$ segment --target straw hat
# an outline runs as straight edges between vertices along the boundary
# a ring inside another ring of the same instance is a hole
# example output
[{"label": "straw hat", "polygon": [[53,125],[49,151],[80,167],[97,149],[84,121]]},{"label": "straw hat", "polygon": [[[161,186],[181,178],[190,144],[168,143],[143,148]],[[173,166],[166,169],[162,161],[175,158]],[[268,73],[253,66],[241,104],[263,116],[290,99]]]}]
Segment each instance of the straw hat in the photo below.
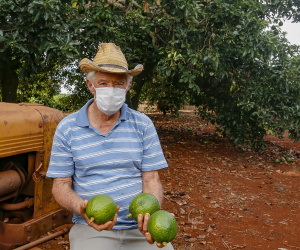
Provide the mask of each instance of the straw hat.
[{"label": "straw hat", "polygon": [[79,65],[83,72],[88,73],[91,71],[97,71],[113,73],[126,73],[132,76],[135,76],[141,73],[143,69],[143,65],[139,64],[132,70],[128,70],[128,65],[126,59],[119,46],[117,46],[113,43],[101,43],[98,48],[98,52],[92,61],[86,58],[82,59]]}]

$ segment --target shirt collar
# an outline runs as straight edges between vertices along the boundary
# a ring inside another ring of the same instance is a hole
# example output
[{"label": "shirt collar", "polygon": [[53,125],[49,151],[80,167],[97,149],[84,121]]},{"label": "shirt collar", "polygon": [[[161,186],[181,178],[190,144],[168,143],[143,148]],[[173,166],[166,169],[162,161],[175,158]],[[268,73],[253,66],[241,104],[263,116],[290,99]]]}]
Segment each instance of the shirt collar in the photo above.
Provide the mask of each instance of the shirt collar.
[{"label": "shirt collar", "polygon": [[88,127],[90,125],[88,119],[87,113],[87,109],[89,106],[94,100],[93,98],[89,100],[78,112],[76,119],[76,124],[81,127]]},{"label": "shirt collar", "polygon": [[[87,109],[93,102],[95,100],[92,98],[79,110],[76,119],[76,124],[81,127],[89,127],[90,125],[89,120],[88,122]],[[119,119],[120,121],[124,121],[128,119],[129,118],[128,105],[124,103],[121,108],[121,115]]]},{"label": "shirt collar", "polygon": [[119,119],[120,121],[124,121],[128,119],[129,119],[129,112],[128,108],[129,109],[127,104],[125,103],[124,103],[121,108],[121,115]]}]

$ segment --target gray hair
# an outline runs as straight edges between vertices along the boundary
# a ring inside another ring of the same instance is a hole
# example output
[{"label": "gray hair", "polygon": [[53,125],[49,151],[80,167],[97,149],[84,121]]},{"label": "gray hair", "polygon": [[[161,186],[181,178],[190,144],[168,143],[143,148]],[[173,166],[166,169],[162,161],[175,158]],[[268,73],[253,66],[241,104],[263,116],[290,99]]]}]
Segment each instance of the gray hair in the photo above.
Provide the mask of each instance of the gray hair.
[{"label": "gray hair", "polygon": [[89,74],[88,72],[86,77],[88,81],[89,80],[92,84],[93,85],[94,85],[95,75],[96,71],[90,71]]},{"label": "gray hair", "polygon": [[[87,73],[87,75],[86,79],[90,81],[91,82],[93,87],[94,87],[94,83],[95,79],[96,71],[89,71],[91,72]],[[126,74],[127,87],[125,88],[127,89],[129,85],[133,78],[134,77],[128,74]]]}]

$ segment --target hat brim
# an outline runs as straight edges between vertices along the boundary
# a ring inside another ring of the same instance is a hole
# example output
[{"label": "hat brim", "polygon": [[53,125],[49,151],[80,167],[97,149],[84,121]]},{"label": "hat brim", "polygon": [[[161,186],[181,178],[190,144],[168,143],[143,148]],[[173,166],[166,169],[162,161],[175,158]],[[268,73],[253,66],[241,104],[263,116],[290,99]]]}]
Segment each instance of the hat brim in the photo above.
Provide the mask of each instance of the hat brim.
[{"label": "hat brim", "polygon": [[143,69],[143,65],[139,64],[133,69],[132,70],[128,70],[116,67],[108,67],[102,66],[100,67],[90,60],[86,58],[85,58],[83,59],[82,59],[79,65],[81,70],[85,73],[88,73],[92,71],[98,71],[108,73],[128,74],[132,76],[135,76],[141,73]]}]

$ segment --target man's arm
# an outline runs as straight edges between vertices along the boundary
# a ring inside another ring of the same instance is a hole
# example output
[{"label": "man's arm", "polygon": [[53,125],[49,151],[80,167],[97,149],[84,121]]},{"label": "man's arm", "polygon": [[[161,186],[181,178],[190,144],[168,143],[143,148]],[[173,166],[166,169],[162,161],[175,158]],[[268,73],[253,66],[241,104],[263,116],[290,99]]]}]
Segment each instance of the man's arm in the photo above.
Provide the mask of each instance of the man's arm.
[{"label": "man's arm", "polygon": [[52,191],[54,197],[59,204],[66,209],[79,215],[83,217],[89,226],[90,226],[99,231],[106,230],[111,230],[115,224],[117,220],[117,217],[120,206],[117,206],[117,211],[113,220],[105,223],[106,224],[100,225],[99,225],[93,222],[91,224],[86,214],[85,209],[89,201],[85,200],[84,200],[75,193],[72,189],[72,177],[65,177],[63,178],[55,178],[53,182],[53,186]]},{"label": "man's arm", "polygon": [[146,193],[150,193],[154,195],[155,195],[159,202],[161,208],[163,201],[163,188],[160,179],[158,171],[149,171],[145,172],[142,172],[143,188],[143,192]]},{"label": "man's arm", "polygon": [[[160,179],[158,171],[149,171],[145,172],[142,172],[143,188],[143,192],[146,193],[150,193],[154,195],[155,195],[159,202],[161,208],[163,201],[163,188]],[[140,232],[144,234],[148,243],[153,244],[154,242],[147,228],[150,215],[149,213],[146,213],[144,219],[142,214],[141,213],[138,217],[138,225]],[[165,247],[160,243],[156,243],[157,247],[160,248]]]},{"label": "man's arm", "polygon": [[72,189],[72,177],[65,177],[63,178],[55,178],[53,182],[53,185],[52,192],[55,199],[62,207],[70,211],[79,215],[81,215],[81,206],[83,202],[84,204],[84,200],[79,197]]}]

